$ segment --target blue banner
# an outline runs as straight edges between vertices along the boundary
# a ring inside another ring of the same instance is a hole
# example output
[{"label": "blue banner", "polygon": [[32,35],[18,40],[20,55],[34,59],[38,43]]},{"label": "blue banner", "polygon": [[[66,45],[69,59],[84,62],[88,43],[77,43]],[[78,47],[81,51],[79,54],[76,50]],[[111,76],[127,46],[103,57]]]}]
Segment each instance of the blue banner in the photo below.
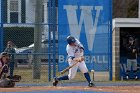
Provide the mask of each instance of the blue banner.
[{"label": "blue banner", "polygon": [[85,61],[89,70],[93,69],[97,71],[108,71],[109,69],[109,65],[111,50],[110,52],[111,47],[110,42],[111,37],[110,36],[111,33],[110,28],[112,24],[111,23],[112,18],[111,17],[111,5],[110,0],[59,0],[58,15],[58,22],[59,42],[59,70],[63,70],[68,64],[67,63],[66,57],[67,59],[66,47],[67,43],[66,41],[66,37],[69,35],[71,35],[79,39],[84,46],[85,50]]}]

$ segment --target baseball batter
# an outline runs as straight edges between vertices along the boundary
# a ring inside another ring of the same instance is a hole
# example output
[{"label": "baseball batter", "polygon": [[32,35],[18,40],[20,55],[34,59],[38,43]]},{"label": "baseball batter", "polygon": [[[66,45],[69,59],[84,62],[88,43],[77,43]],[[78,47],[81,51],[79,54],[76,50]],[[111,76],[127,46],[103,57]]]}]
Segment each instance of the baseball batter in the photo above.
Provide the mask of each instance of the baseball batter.
[{"label": "baseball batter", "polygon": [[69,74],[65,76],[60,77],[56,78],[58,77],[55,77],[53,82],[53,86],[57,86],[58,82],[62,80],[69,80],[74,78],[77,72],[78,67],[82,73],[83,73],[85,77],[88,82],[88,86],[91,87],[95,86],[94,85],[91,81],[88,71],[88,70],[84,61],[84,60],[81,59],[82,56],[84,56],[84,48],[80,41],[72,36],[68,36],[67,39],[68,45],[66,47],[66,51],[68,55],[68,63],[70,67],[72,65],[76,63],[74,62],[78,62],[76,65],[69,69]]}]

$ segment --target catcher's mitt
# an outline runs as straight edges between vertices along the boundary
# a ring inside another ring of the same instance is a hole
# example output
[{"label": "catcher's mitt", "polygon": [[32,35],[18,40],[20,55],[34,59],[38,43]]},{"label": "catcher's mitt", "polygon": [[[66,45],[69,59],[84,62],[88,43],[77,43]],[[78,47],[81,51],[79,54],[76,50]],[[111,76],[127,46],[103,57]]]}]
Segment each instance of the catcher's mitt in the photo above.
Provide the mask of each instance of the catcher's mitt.
[{"label": "catcher's mitt", "polygon": [[7,78],[8,78],[14,82],[19,82],[21,80],[21,76],[19,75],[15,75],[12,77],[8,76]]},{"label": "catcher's mitt", "polygon": [[14,75],[12,79],[14,82],[19,82],[21,80],[21,76],[19,75]]}]

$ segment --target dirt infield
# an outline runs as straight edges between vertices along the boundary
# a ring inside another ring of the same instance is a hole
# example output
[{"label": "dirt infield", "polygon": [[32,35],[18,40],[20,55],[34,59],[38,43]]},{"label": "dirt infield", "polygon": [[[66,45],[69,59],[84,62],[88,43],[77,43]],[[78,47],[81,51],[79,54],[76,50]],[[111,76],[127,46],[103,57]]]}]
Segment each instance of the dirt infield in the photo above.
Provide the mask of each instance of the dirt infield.
[{"label": "dirt infield", "polygon": [[99,86],[93,87],[89,88],[91,87],[79,86],[63,86],[65,87],[60,86],[56,87],[50,86],[29,86],[25,87],[21,86],[23,87],[17,86],[19,87],[9,88],[0,88],[0,92],[19,92],[34,91],[45,91],[49,90],[47,91],[53,90],[57,90],[55,91],[60,90],[68,90],[68,91],[72,90],[76,90],[91,91],[106,92],[112,92],[127,93],[140,93],[140,86]]}]

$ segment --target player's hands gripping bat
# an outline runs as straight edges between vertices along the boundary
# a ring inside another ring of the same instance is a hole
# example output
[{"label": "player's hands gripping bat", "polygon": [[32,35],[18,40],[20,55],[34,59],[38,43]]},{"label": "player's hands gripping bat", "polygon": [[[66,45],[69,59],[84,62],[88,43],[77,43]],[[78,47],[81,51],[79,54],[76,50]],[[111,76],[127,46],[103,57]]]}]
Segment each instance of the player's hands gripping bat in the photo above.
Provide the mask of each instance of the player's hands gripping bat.
[{"label": "player's hands gripping bat", "polygon": [[76,62],[80,62],[84,61],[84,56],[82,56],[78,58],[74,58],[73,61]]},{"label": "player's hands gripping bat", "polygon": [[81,58],[74,58],[73,61],[75,62],[77,62],[72,65],[66,68],[60,72],[60,74],[64,74],[66,72],[71,68],[75,66],[78,62],[82,62],[84,60],[84,56],[79,57]]}]

